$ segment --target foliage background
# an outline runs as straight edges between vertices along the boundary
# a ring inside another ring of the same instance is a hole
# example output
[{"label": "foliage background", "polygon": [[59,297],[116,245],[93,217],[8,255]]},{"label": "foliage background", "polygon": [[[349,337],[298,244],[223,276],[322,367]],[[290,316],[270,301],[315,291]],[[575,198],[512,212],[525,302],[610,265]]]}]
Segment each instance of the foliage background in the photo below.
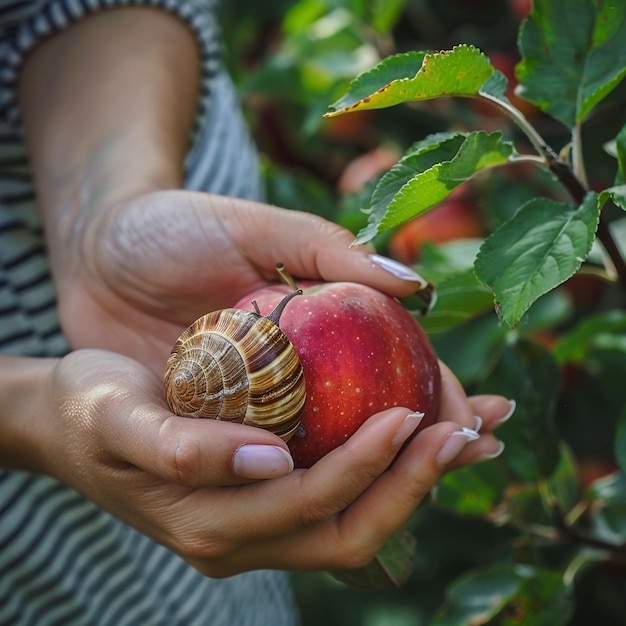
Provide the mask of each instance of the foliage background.
[{"label": "foliage background", "polygon": [[[626,453],[626,324],[623,289],[603,276],[595,252],[575,277],[540,299],[514,330],[501,322],[493,311],[491,297],[466,278],[479,242],[475,233],[456,232],[454,220],[442,216],[414,264],[436,284],[458,279],[467,311],[456,320],[423,320],[439,355],[452,367],[469,392],[491,389],[518,398],[518,413],[500,433],[507,445],[502,459],[447,475],[432,500],[418,509],[411,524],[418,539],[418,555],[410,582],[398,590],[369,592],[352,590],[325,574],[296,574],[294,582],[305,626],[338,625],[391,626],[433,624],[601,624],[608,626],[626,624],[626,480],[623,472]],[[328,106],[346,93],[350,80],[390,54],[408,50],[443,50],[464,42],[480,48],[515,83],[513,67],[519,60],[517,33],[530,2],[521,0],[279,0],[269,3],[240,0],[222,3],[222,21],[228,46],[224,55],[235,79],[262,157],[269,201],[281,206],[314,212],[358,232],[368,219],[362,212],[373,187],[359,183],[387,168],[414,143],[431,133],[453,130],[503,130],[516,141],[520,131],[493,110],[464,100],[444,99],[327,119],[322,117]],[[524,165],[486,173],[465,184],[456,198],[470,213],[482,237],[493,231],[525,201],[539,195],[561,200],[565,193],[547,172]],[[592,188],[603,189],[613,184],[617,163],[606,147],[625,124],[626,87],[620,84],[582,128],[587,176]],[[553,148],[559,150],[571,140],[566,127],[510,93],[511,98]],[[373,240],[380,253],[397,255],[400,227]],[[623,212],[615,206],[605,209],[621,245],[626,246]],[[441,231],[456,239],[447,243]]]}]

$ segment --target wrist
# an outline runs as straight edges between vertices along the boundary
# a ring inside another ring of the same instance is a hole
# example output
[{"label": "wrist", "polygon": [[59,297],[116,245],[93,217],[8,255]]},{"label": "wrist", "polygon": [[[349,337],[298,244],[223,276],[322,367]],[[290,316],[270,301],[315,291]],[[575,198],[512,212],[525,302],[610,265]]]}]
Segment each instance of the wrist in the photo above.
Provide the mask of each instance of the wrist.
[{"label": "wrist", "polygon": [[15,469],[41,473],[47,473],[47,446],[54,410],[46,400],[53,370],[58,360],[0,355],[0,466],[6,469]]},{"label": "wrist", "polygon": [[112,206],[146,192],[181,187],[183,178],[184,158],[189,144],[198,95],[200,70],[197,42],[188,25],[167,12],[149,7],[127,7],[113,11],[104,11],[80,21],[42,43],[33,52],[25,64],[20,77],[19,99],[40,204],[43,212],[54,278],[71,270],[72,256],[80,253],[82,235],[86,227]]}]

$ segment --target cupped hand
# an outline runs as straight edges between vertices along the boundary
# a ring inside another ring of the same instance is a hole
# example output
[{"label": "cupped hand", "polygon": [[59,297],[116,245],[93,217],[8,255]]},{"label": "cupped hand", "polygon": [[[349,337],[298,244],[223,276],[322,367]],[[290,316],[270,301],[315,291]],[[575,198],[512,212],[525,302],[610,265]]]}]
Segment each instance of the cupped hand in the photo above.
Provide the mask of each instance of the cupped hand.
[{"label": "cupped hand", "polygon": [[[443,367],[444,394],[440,421],[409,439],[417,426],[417,418],[404,408],[394,408],[374,416],[345,444],[326,456],[309,470],[291,470],[285,442],[261,429],[209,420],[195,420],[172,415],[164,405],[161,380],[147,368],[127,357],[99,350],[77,350],[55,364],[45,403],[53,412],[41,434],[46,440],[46,470],[133,526],[172,549],[204,574],[219,577],[262,567],[296,570],[353,568],[369,562],[391,533],[403,525],[446,469],[493,456],[501,449],[490,430],[512,410],[509,401],[498,396],[481,396],[467,399],[452,375]],[[467,431],[478,427],[477,414],[483,419],[480,436]]]},{"label": "cupped hand", "polygon": [[160,372],[173,343],[183,329],[202,314],[229,306],[256,289],[279,280],[275,265],[282,262],[295,278],[329,281],[345,280],[367,284],[395,296],[407,295],[418,288],[419,282],[408,270],[408,280],[400,279],[373,262],[366,247],[349,248],[354,236],[343,228],[310,214],[237,199],[185,191],[160,191],[123,202],[82,227],[76,227],[72,245],[68,247],[62,275],[56,277],[59,290],[59,309],[65,333],[73,348],[90,347],[105,348],[131,356]]}]

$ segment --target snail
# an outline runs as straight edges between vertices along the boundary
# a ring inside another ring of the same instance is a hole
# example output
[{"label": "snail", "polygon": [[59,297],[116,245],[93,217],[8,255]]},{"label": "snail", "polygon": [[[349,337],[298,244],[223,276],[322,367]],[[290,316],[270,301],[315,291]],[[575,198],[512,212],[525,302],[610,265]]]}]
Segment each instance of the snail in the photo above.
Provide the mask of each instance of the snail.
[{"label": "snail", "polygon": [[236,309],[226,309],[209,313],[201,317],[185,330],[175,343],[166,365],[165,386],[167,402],[172,412],[181,416],[225,420],[265,428],[287,441],[298,431],[305,398],[305,382],[300,360],[290,341],[279,327],[280,316],[288,302],[303,291],[297,289],[286,296],[267,317],[261,314],[257,304],[253,300],[254,312]]}]

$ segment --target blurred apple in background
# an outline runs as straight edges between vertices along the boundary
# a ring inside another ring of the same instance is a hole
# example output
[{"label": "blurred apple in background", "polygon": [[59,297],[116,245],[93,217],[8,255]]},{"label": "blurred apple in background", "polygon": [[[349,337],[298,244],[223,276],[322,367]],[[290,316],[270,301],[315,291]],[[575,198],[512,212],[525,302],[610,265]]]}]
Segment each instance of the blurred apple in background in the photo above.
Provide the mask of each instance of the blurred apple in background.
[{"label": "blurred apple in background", "polygon": [[337,190],[342,195],[346,195],[352,193],[357,193],[362,190],[366,183],[392,168],[398,161],[401,155],[395,148],[388,146],[379,146],[367,152],[366,152],[352,160],[344,169],[337,183]]},{"label": "blurred apple in background", "polygon": [[528,15],[532,9],[532,0],[509,0],[509,6],[512,14],[520,21],[524,19]]}]

